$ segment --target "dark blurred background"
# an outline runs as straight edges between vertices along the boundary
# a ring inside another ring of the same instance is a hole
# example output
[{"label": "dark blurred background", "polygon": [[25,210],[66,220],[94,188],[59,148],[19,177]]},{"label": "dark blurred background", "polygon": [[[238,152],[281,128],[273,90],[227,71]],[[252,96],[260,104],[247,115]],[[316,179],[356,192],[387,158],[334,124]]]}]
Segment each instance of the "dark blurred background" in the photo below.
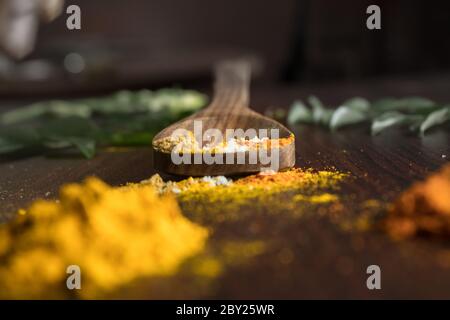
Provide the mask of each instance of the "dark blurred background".
[{"label": "dark blurred background", "polygon": [[[261,68],[257,82],[283,84],[359,80],[364,78],[448,73],[450,66],[450,44],[448,37],[450,26],[450,1],[402,0],[371,1],[367,0],[313,1],[303,0],[228,0],[224,1],[198,0],[183,1],[169,0],[68,0],[64,5],[78,4],[82,13],[82,29],[70,31],[66,28],[67,13],[63,12],[54,22],[41,26],[35,51],[26,59],[32,71],[19,69],[24,76],[0,80],[0,94],[4,96],[27,95],[50,95],[102,92],[123,88],[157,87],[166,85],[201,86],[209,84],[211,67],[217,60],[242,56],[252,57]],[[367,30],[366,25],[366,7],[374,3],[381,7],[381,30]],[[67,72],[63,66],[80,63],[80,56],[82,60],[82,72]]]}]

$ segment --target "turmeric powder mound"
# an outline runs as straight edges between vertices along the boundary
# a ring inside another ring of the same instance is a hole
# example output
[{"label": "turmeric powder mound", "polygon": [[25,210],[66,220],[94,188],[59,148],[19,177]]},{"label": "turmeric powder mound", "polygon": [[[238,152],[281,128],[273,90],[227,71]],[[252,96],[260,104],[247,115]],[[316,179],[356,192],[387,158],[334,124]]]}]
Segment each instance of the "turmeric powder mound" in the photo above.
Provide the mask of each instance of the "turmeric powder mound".
[{"label": "turmeric powder mound", "polygon": [[[39,200],[32,204],[25,215],[18,216],[16,220],[0,227],[0,298],[64,298],[72,296],[83,298],[100,298],[136,279],[151,276],[163,276],[173,274],[184,259],[201,251],[204,246],[207,235],[206,229],[191,222],[182,215],[175,199],[172,195],[159,195],[151,185],[144,185],[137,189],[113,188],[95,178],[89,178],[82,184],[68,184],[61,189],[59,202]],[[68,290],[66,284],[66,268],[70,265],[76,265],[80,267],[82,282],[81,290]]]},{"label": "turmeric powder mound", "polygon": [[393,204],[389,210],[387,216],[382,223],[382,227],[395,239],[401,239],[410,237],[421,234],[450,238],[450,164],[447,164],[439,171],[431,175],[424,181],[415,184],[403,193]]}]

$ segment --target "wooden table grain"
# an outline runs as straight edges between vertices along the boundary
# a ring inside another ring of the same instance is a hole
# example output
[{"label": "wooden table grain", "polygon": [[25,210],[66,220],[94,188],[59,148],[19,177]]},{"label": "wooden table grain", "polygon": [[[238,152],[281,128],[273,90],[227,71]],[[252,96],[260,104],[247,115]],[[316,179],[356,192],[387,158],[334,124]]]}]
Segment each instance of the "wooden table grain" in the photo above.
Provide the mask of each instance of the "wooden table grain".
[{"label": "wooden table grain", "polygon": [[[264,252],[241,263],[228,266],[221,275],[215,278],[205,278],[185,272],[173,277],[139,281],[117,293],[115,297],[150,298],[376,298],[450,298],[450,268],[441,258],[450,249],[449,242],[426,239],[416,239],[403,242],[394,242],[378,230],[364,232],[341,229],[329,216],[312,213],[304,217],[294,219],[288,215],[270,215],[271,208],[267,208],[265,213],[246,212],[241,220],[208,226],[216,228],[212,242],[241,239],[265,239],[271,244]],[[345,129],[333,134],[320,127],[301,125],[291,128],[296,136],[296,162],[298,167],[320,169],[332,166],[342,171],[350,172],[353,178],[343,184],[339,194],[352,196],[345,206],[345,216],[357,218],[361,202],[371,198],[387,204],[415,180],[421,179],[450,160],[450,126],[435,128],[422,138],[401,130],[392,130],[372,138],[367,124]],[[36,157],[25,159],[0,159],[0,204],[1,220],[5,221],[13,217],[11,213],[38,198],[55,198],[59,187],[66,182],[79,181],[88,176],[95,175],[114,185],[145,179],[154,173],[150,147],[112,152],[102,152],[93,159]],[[364,82],[295,87],[255,87],[252,92],[252,104],[259,111],[275,107],[287,108],[293,99],[315,94],[328,103],[337,104],[346,98],[358,95],[370,98],[389,96],[421,95],[443,102],[450,101],[449,78],[445,77],[417,79],[385,79]],[[381,267],[381,290],[368,290],[366,286],[366,268],[373,263]],[[284,251],[290,255],[288,263],[279,257]],[[250,225],[259,225],[257,231],[249,232]]]}]

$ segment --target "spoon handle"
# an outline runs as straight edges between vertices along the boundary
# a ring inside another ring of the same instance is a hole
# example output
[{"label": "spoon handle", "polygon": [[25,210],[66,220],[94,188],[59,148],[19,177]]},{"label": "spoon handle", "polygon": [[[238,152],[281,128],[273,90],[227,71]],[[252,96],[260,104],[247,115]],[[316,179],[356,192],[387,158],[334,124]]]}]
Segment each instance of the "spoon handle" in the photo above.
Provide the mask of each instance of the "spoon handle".
[{"label": "spoon handle", "polygon": [[225,61],[218,64],[215,69],[214,97],[211,103],[205,111],[205,113],[233,113],[249,107],[249,96],[251,68],[250,62],[243,60],[235,60],[231,61]]}]

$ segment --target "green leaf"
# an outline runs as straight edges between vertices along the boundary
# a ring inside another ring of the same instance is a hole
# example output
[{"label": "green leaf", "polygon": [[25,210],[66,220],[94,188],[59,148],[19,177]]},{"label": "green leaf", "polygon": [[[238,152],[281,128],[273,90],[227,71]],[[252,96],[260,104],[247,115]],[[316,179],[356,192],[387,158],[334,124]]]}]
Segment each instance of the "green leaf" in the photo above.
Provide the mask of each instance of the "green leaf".
[{"label": "green leaf", "polygon": [[132,132],[130,133],[116,133],[111,136],[110,139],[109,143],[112,145],[117,146],[131,146],[146,145],[150,145],[154,136],[154,134],[150,132]]},{"label": "green leaf", "polygon": [[370,103],[367,99],[359,97],[355,97],[348,100],[346,100],[343,104],[342,102],[342,106],[347,106],[349,109],[358,111],[362,112],[366,112],[369,111],[370,107]]},{"label": "green leaf", "polygon": [[412,117],[414,118],[409,120],[409,129],[411,132],[415,132],[418,131],[422,123],[425,119],[426,117],[421,115],[417,115]]},{"label": "green leaf", "polygon": [[[13,153],[25,151],[30,154],[34,153],[41,147],[39,134],[37,132],[34,128],[28,126],[16,127],[2,126],[4,127],[0,127],[0,153],[3,154]],[[28,151],[34,151],[31,153]]]},{"label": "green leaf", "polygon": [[174,89],[163,89],[156,91],[152,99],[147,105],[149,111],[159,111],[165,108],[172,114],[175,115],[188,111],[191,112],[195,111],[206,104],[207,100],[206,96],[198,93],[194,91]]},{"label": "green leaf", "polygon": [[65,137],[85,137],[94,138],[98,136],[101,132],[98,127],[93,120],[84,118],[76,117],[71,117],[69,118],[60,118],[48,120],[45,124],[38,128],[39,133],[41,138],[45,139],[54,140],[61,140]]},{"label": "green leaf", "polygon": [[73,137],[68,139],[68,141],[80,151],[83,155],[85,158],[90,159],[94,157],[96,152],[96,143],[94,139]]},{"label": "green leaf", "polygon": [[346,105],[344,105],[339,107],[334,111],[330,121],[330,129],[335,130],[341,127],[362,122],[368,119],[368,113],[364,111],[359,111],[362,110],[361,105],[351,107]]},{"label": "green leaf", "polygon": [[171,89],[162,89],[154,92],[147,90],[142,90],[134,92],[125,90],[117,92],[112,95],[104,97],[66,101],[60,100],[40,102],[4,113],[0,117],[0,123],[7,125],[33,120],[43,116],[60,117],[82,117],[87,118],[91,117],[93,113],[102,115],[119,114],[127,114],[143,112],[156,112],[164,110],[175,118],[186,112],[191,113],[199,109],[205,105],[208,98],[204,95],[192,90]]},{"label": "green leaf", "polygon": [[288,114],[287,121],[288,124],[294,124],[303,122],[306,123],[312,123],[313,121],[312,113],[301,101],[297,100],[293,104],[290,109]]},{"label": "green leaf", "polygon": [[27,107],[18,108],[4,113],[0,117],[0,122],[4,125],[12,124],[28,120],[39,117],[45,113],[46,106],[43,104],[38,103],[38,104],[31,105]]},{"label": "green leaf", "polygon": [[326,109],[318,98],[314,96],[310,96],[308,100],[312,107],[312,115],[314,123],[320,124],[328,126],[329,123],[331,119],[332,113],[333,115],[333,110]]},{"label": "green leaf", "polygon": [[72,144],[66,137],[66,139],[62,138],[55,138],[53,139],[49,139],[42,141],[43,146],[50,149],[60,149],[67,148],[73,146],[73,142]]},{"label": "green leaf", "polygon": [[371,126],[371,131],[372,135],[376,135],[380,133],[382,131],[393,126],[398,125],[404,123],[406,116],[403,114],[396,112],[388,112],[383,114],[375,119],[374,120]]},{"label": "green leaf", "polygon": [[5,127],[0,128],[0,138],[4,140],[4,141],[8,141],[12,143],[24,145],[34,145],[39,143],[39,135],[36,129],[28,126],[12,127]]},{"label": "green leaf", "polygon": [[23,144],[19,143],[20,142],[13,141],[0,137],[0,154],[4,154],[14,152],[19,150],[23,148]]},{"label": "green leaf", "polygon": [[126,90],[121,91],[117,92],[112,95],[100,98],[92,98],[83,100],[80,102],[87,104],[91,109],[93,113],[102,115],[106,116],[116,114],[126,114],[139,112],[143,112],[147,111],[144,102],[139,99],[140,95],[144,96],[145,95],[147,99],[152,99],[151,91],[146,90],[144,91],[149,93],[147,94],[142,91],[134,92]]},{"label": "green leaf", "polygon": [[400,100],[400,104],[404,104],[404,110],[407,111],[417,111],[425,109],[426,110],[432,108],[437,104],[431,100],[426,98],[420,97],[408,97]]},{"label": "green leaf", "polygon": [[0,115],[0,152],[5,153],[14,152],[22,148],[42,153],[55,149],[59,149],[77,147],[85,157],[93,157],[97,145],[150,145],[152,137],[162,128],[199,109],[205,105],[207,100],[206,96],[195,91],[176,89],[171,88],[154,91],[146,90],[134,91],[120,91],[106,97],[82,99],[67,101],[44,101],[10,111]]},{"label": "green leaf", "polygon": [[8,125],[28,121],[45,115],[57,117],[70,117],[74,116],[88,118],[91,114],[91,110],[87,105],[70,103],[63,101],[51,101],[47,102],[33,104],[29,106],[16,109],[5,113],[1,115],[0,120],[1,124]]},{"label": "green leaf", "polygon": [[423,122],[421,123],[420,128],[420,132],[422,135],[426,132],[425,131],[434,126],[442,124],[447,121],[450,120],[450,107],[445,107],[440,109],[429,114]]},{"label": "green leaf", "polygon": [[72,117],[68,118],[54,119],[46,124],[46,126],[39,129],[39,131],[43,145],[48,148],[53,149],[67,148],[71,146],[76,147],[87,159],[91,158],[95,155],[96,145],[96,141],[102,139],[102,132],[92,120],[83,118]]},{"label": "green leaf", "polygon": [[418,112],[429,111],[436,107],[436,103],[429,99],[420,97],[407,97],[399,99],[391,98],[387,98],[376,101],[373,105],[374,110],[381,113],[390,111],[394,111],[414,113]]}]

